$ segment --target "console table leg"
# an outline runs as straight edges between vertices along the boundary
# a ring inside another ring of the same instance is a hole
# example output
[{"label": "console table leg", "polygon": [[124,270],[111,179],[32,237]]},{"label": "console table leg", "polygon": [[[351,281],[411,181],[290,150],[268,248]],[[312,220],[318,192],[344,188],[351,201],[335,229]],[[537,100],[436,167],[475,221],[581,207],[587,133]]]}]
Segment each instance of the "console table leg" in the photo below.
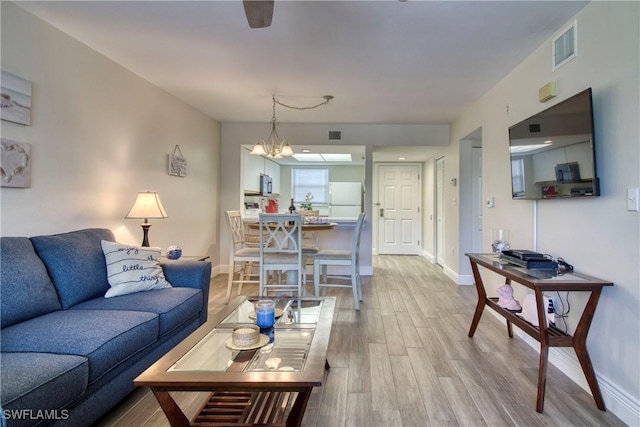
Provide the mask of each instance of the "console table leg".
[{"label": "console table leg", "polygon": [[486,294],[482,280],[476,263],[471,261],[471,266],[474,278],[476,288],[478,296],[478,300],[473,318],[468,334],[469,337],[473,337],[474,334],[484,310],[486,298]]},{"label": "console table leg", "polygon": [[600,290],[592,291],[590,296],[574,334],[574,341],[573,346],[589,386],[598,409],[605,411],[606,409],[605,405],[590,358],[586,345],[586,340],[588,332],[600,295]]},{"label": "console table leg", "polygon": [[512,325],[511,321],[507,320],[506,322],[507,324],[507,328],[508,336],[511,338],[513,338],[513,332]]},{"label": "console table leg", "polygon": [[546,376],[548,361],[548,346],[544,345],[541,345],[538,378],[538,385],[536,406],[536,410],[539,414],[543,412],[545,394],[546,382]]}]

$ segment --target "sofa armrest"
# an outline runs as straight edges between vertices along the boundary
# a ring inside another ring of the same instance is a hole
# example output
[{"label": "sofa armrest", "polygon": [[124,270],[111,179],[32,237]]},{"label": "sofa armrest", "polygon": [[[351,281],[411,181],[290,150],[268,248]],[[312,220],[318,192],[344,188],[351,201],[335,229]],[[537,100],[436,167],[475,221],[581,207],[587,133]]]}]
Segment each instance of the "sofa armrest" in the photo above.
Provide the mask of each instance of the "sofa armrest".
[{"label": "sofa armrest", "polygon": [[209,290],[211,277],[211,261],[179,261],[181,262],[161,263],[166,280],[174,287],[188,287],[202,290],[203,300],[203,307],[201,313],[200,320],[201,324],[207,322]]}]

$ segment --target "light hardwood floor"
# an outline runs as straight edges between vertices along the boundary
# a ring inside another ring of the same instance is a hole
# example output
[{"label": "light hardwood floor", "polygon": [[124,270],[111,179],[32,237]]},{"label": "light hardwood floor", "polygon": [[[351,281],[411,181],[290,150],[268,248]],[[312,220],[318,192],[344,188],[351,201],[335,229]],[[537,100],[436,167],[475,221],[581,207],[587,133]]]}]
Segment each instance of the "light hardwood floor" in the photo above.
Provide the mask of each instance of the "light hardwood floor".
[{"label": "light hardwood floor", "polygon": [[[374,276],[363,278],[364,301],[359,312],[353,310],[350,289],[333,289],[327,293],[338,298],[328,355],[331,370],[327,374],[323,387],[314,390],[305,414],[304,426],[393,426],[624,426],[612,413],[598,411],[591,396],[553,366],[549,366],[544,414],[535,413],[538,354],[519,338],[508,339],[505,325],[486,312],[473,339],[466,337],[477,298],[474,286],[457,286],[443,274],[441,268],[420,257],[402,256],[374,256]],[[95,427],[168,426],[166,418],[148,389],[138,389],[97,423]],[[224,306],[227,275],[221,275],[211,280],[210,312],[215,312]],[[186,413],[195,411],[202,397],[191,393],[177,393]],[[243,293],[250,296],[257,293],[256,286],[244,286]]]}]

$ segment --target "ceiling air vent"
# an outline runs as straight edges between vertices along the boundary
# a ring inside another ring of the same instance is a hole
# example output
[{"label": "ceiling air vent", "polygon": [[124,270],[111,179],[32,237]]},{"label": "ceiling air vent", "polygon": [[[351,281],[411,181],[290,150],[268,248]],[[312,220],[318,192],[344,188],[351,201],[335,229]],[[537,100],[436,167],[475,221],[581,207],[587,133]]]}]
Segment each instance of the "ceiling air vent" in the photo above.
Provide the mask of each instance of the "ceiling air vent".
[{"label": "ceiling air vent", "polygon": [[328,140],[331,141],[341,141],[342,139],[342,133],[343,132],[334,130],[335,131],[329,131],[328,134]]}]

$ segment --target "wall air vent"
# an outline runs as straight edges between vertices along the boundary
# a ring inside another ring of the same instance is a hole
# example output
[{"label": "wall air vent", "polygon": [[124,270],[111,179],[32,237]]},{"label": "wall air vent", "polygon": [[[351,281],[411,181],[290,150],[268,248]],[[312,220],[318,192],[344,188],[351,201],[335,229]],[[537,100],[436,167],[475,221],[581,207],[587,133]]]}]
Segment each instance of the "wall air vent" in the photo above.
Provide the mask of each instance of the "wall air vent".
[{"label": "wall air vent", "polygon": [[570,24],[561,30],[559,34],[553,38],[552,47],[553,47],[552,52],[553,57],[552,60],[552,71],[556,70],[577,56],[577,22],[574,21]]},{"label": "wall air vent", "polygon": [[541,132],[541,125],[539,124],[529,124],[529,132],[532,133],[537,133]]},{"label": "wall air vent", "polygon": [[328,140],[331,141],[341,141],[342,139],[342,133],[341,131],[337,131],[333,130],[335,131],[329,131],[328,134]]}]

